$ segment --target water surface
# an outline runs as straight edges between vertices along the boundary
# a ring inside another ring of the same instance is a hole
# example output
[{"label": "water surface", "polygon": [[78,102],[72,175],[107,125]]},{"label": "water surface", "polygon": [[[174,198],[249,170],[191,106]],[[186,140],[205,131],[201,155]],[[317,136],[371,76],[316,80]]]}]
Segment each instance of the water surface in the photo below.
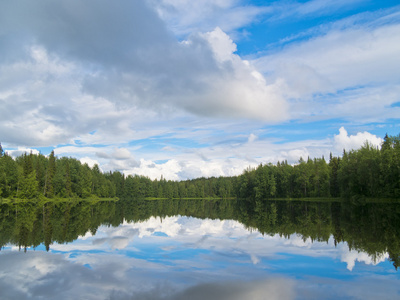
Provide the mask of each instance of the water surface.
[{"label": "water surface", "polygon": [[69,202],[38,205],[34,203],[4,204],[0,206],[0,244],[3,248],[0,254],[0,299],[248,299],[400,299],[400,277],[397,269],[400,251],[400,206],[395,204],[316,202],[223,200],[165,200],[161,201],[123,200],[116,202]]}]

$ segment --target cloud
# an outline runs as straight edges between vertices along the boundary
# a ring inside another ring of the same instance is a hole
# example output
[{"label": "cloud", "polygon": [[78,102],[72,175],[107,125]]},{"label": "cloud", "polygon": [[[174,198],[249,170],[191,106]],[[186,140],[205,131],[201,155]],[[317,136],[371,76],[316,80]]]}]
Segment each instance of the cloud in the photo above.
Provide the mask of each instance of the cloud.
[{"label": "cloud", "polygon": [[183,41],[178,41],[153,9],[144,2],[123,1],[117,5],[104,1],[97,1],[95,9],[91,4],[78,1],[60,1],[56,3],[46,0],[34,2],[25,1],[20,5],[8,2],[0,14],[0,26],[8,33],[0,47],[4,55],[0,63],[0,99],[2,107],[0,132],[7,143],[18,145],[24,144],[42,146],[70,143],[77,138],[88,143],[113,143],[136,138],[140,133],[135,129],[164,116],[169,118],[187,114],[220,118],[254,118],[274,123],[287,117],[285,100],[279,93],[279,83],[267,84],[262,75],[247,61],[234,54],[237,45],[219,28],[207,33],[194,33]]},{"label": "cloud", "polygon": [[[72,156],[80,159],[96,155],[92,159],[99,164],[104,172],[118,170],[128,175],[142,175],[154,179],[158,179],[162,176],[168,180],[183,180],[202,177],[238,176],[247,168],[269,163],[275,164],[279,161],[287,160],[289,164],[296,164],[300,159],[328,157],[331,153],[335,156],[341,156],[344,149],[348,150],[361,148],[367,140],[374,146],[380,146],[382,139],[366,131],[350,135],[343,126],[330,138],[301,140],[295,141],[290,140],[285,141],[269,136],[268,131],[259,130],[255,131],[256,127],[243,128],[244,134],[238,134],[235,128],[228,124],[216,129],[223,131],[222,138],[228,142],[221,141],[220,136],[210,136],[208,131],[203,131],[198,128],[193,129],[190,127],[168,137],[173,141],[166,144],[165,137],[152,138],[151,142],[145,143],[141,146],[135,145],[122,148],[116,148],[112,146],[84,147],[80,146],[68,146],[56,148],[55,152],[57,156]],[[171,147],[174,151],[165,151]],[[258,134],[248,133],[253,131]],[[138,160],[134,157],[142,157]],[[153,147],[150,152],[149,147]]]},{"label": "cloud", "polygon": [[131,154],[129,150],[125,148],[116,148],[113,152],[112,156],[116,159],[119,160],[125,160],[131,158]]},{"label": "cloud", "polygon": [[271,6],[274,13],[270,21],[274,21],[280,19],[295,18],[306,17],[313,18],[333,13],[331,11],[344,10],[350,9],[363,0],[354,0],[350,1],[342,0],[312,0],[303,3],[299,2],[284,2],[282,3],[278,2]]},{"label": "cloud", "polygon": [[235,300],[247,299],[258,300],[264,299],[267,294],[269,299],[295,299],[294,281],[286,279],[275,278],[261,281],[251,282],[233,282],[217,283],[201,284],[188,289],[170,298],[178,300],[189,299],[197,300],[203,299],[218,300],[216,299],[226,300],[230,299]]},{"label": "cloud", "polygon": [[177,160],[173,159],[167,161],[167,162],[160,164],[156,164],[154,161],[141,159],[137,165],[132,168],[128,169],[125,173],[129,175],[140,174],[140,175],[148,177],[152,179],[160,179],[161,176],[168,180],[178,180],[180,179],[178,175],[182,168],[181,164]]},{"label": "cloud", "polygon": [[375,258],[370,256],[366,253],[359,252],[353,251],[345,251],[341,257],[341,261],[347,263],[347,270],[352,271],[355,265],[356,261],[365,263],[366,264],[371,265],[376,265],[387,260],[389,257],[388,253],[384,253],[381,255]]},{"label": "cloud", "polygon": [[98,161],[93,159],[89,157],[84,157],[80,159],[80,161],[82,164],[86,164],[91,168],[96,165],[99,165],[99,162]]},{"label": "cloud", "polygon": [[334,136],[334,140],[335,148],[339,151],[344,149],[350,151],[348,150],[353,150],[358,149],[362,146],[368,141],[372,146],[381,148],[380,147],[383,141],[383,139],[376,136],[367,132],[359,132],[355,135],[348,135],[347,131],[342,127],[341,127],[338,134]]},{"label": "cloud", "polygon": [[251,133],[248,138],[248,143],[252,143],[253,142],[258,138],[255,134]]},{"label": "cloud", "polygon": [[15,158],[24,154],[29,154],[31,153],[35,155],[39,154],[39,151],[36,149],[26,148],[22,147],[18,147],[18,149],[16,150],[10,150],[4,151],[9,155],[14,158]]},{"label": "cloud", "polygon": [[331,24],[322,31],[301,40],[289,43],[282,51],[259,58],[253,62],[259,70],[268,75],[267,80],[282,80],[281,91],[290,102],[291,106],[291,118],[296,118],[304,119],[316,116],[320,118],[344,118],[361,122],[384,121],[398,113],[393,111],[391,105],[396,102],[400,83],[396,74],[400,66],[400,60],[397,54],[400,50],[400,46],[391,38],[400,34],[400,25],[392,20],[392,10],[387,10],[375,19],[376,15],[364,16],[364,21],[355,24],[358,20],[354,17]]},{"label": "cloud", "polygon": [[[0,13],[1,42],[0,47],[0,134],[3,146],[27,148],[53,146],[57,155],[73,156],[99,164],[104,171],[118,170],[125,173],[177,180],[205,176],[228,176],[240,174],[246,167],[286,159],[292,164],[301,157],[326,157],[331,152],[340,154],[343,146],[356,147],[357,142],[345,142],[344,138],[334,143],[327,132],[322,138],[285,142],[293,137],[284,136],[281,140],[269,136],[266,128],[290,119],[310,122],[336,118],[362,125],[371,122],[384,122],[399,115],[400,108],[395,106],[400,89],[397,73],[400,65],[397,53],[400,49],[392,37],[398,35],[399,29],[395,8],[356,16],[311,29],[300,39],[290,38],[281,44],[285,46],[258,59],[244,59],[238,54],[234,31],[262,16],[267,24],[273,23],[272,14],[287,19],[296,16],[312,16],[317,12],[323,14],[329,9],[350,8],[357,2],[331,1],[309,1],[305,3],[276,3],[267,7],[255,7],[241,1],[222,0],[218,1],[123,1],[117,5],[103,0],[97,2],[96,7],[79,1],[58,1],[40,0],[35,2],[7,3]],[[284,16],[285,6],[291,7],[289,16]],[[341,121],[337,128],[348,125]],[[178,27],[186,28],[191,32],[184,32]]]},{"label": "cloud", "polygon": [[[195,272],[182,272],[183,269],[175,270],[162,262],[153,262],[117,254],[92,253],[75,251],[73,255],[48,253],[39,251],[23,253],[4,251],[0,265],[3,272],[0,276],[0,296],[5,299],[39,299],[48,298],[69,299],[73,298],[100,299],[204,299],[264,299],[266,294],[271,299],[321,298],[329,293],[335,296],[348,297],[359,299],[381,299],[386,296],[388,300],[395,298],[398,293],[397,277],[389,275],[384,276],[365,274],[365,269],[360,276],[356,276],[349,282],[335,278],[313,276],[305,279],[300,278],[296,279],[286,277],[275,272],[270,277],[266,276],[266,270],[262,268],[259,278],[254,279],[238,271],[236,279],[229,279],[233,268],[228,268],[222,273],[214,269],[215,274],[206,270],[197,268]],[[244,271],[244,265],[240,263],[240,268]]]},{"label": "cloud", "polygon": [[[161,218],[152,217],[145,221],[134,223],[125,222],[118,227],[100,226],[95,235],[87,234],[70,244],[52,244],[50,252],[38,251],[21,252],[8,250],[2,251],[0,263],[0,297],[5,298],[16,296],[20,299],[58,298],[63,299],[79,298],[94,299],[204,299],[205,295],[209,299],[264,299],[266,294],[272,299],[318,298],[332,291],[333,295],[339,294],[343,297],[351,296],[357,299],[364,299],[369,294],[378,299],[383,295],[393,298],[398,292],[397,278],[388,274],[384,276],[371,274],[365,267],[360,273],[355,267],[356,261],[374,265],[388,258],[386,253],[374,260],[363,252],[349,251],[347,243],[339,243],[335,247],[333,237],[327,242],[312,242],[293,233],[288,240],[277,235],[265,236],[254,230],[251,232],[237,221],[229,220],[225,221],[174,216]],[[304,268],[304,256],[328,260],[347,262],[348,271],[344,270],[346,279],[350,270],[353,280],[347,282],[340,277],[341,271],[336,270],[337,264],[333,262],[333,269],[329,269],[323,278],[313,275],[313,271],[320,273],[320,268],[311,268],[307,275],[299,275],[295,279],[286,275],[284,269],[289,268],[289,273],[298,268]],[[282,273],[274,268],[278,262],[282,267]],[[334,279],[330,277],[329,270],[333,270]]]},{"label": "cloud", "polygon": [[[238,55],[234,54],[236,46],[229,37],[218,27],[211,32],[204,34],[197,34],[193,35],[184,43],[185,47],[193,49],[204,45],[211,50],[211,54],[214,59],[215,67],[215,72],[208,72],[207,78],[201,77],[201,90],[196,89],[187,94],[187,91],[181,89],[181,93],[174,95],[173,101],[186,110],[194,114],[202,116],[210,116],[228,118],[244,118],[257,119],[269,122],[274,122],[285,120],[287,116],[287,107],[285,99],[279,94],[279,82],[275,82],[271,84],[267,84],[263,76],[247,61],[241,59]],[[200,72],[192,69],[196,73]]]},{"label": "cloud", "polygon": [[257,5],[241,0],[220,0],[216,1],[210,0],[191,1],[159,0],[148,0],[151,5],[155,7],[160,17],[168,23],[176,35],[181,36],[185,36],[195,32],[202,32],[209,31],[216,27],[219,27],[226,32],[238,38],[242,38],[246,36],[244,28],[248,25],[260,22],[267,22],[272,23],[284,19],[290,19],[303,17],[313,18],[333,13],[331,11],[347,10],[352,8],[362,0],[345,1],[347,0],[314,0],[303,3],[296,2],[278,1],[270,3],[258,3]]},{"label": "cloud", "polygon": [[196,32],[202,32],[209,31],[218,26],[224,31],[231,32],[251,23],[267,12],[271,11],[269,7],[252,5],[247,2],[235,0],[201,0],[196,2],[184,0],[185,1],[167,0],[149,0],[148,2],[155,7],[160,17],[167,22],[175,33],[180,36],[184,36]]}]

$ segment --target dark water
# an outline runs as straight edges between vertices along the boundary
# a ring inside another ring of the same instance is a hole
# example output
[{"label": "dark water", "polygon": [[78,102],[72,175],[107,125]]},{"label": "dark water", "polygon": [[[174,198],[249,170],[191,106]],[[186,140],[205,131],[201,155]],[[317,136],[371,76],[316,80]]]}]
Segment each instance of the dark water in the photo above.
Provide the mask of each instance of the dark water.
[{"label": "dark water", "polygon": [[396,268],[400,262],[400,204],[327,202],[219,200],[165,200],[161,201],[123,200],[116,202],[69,202],[38,205],[34,203],[0,204],[0,299],[259,299],[400,299],[400,275]]}]

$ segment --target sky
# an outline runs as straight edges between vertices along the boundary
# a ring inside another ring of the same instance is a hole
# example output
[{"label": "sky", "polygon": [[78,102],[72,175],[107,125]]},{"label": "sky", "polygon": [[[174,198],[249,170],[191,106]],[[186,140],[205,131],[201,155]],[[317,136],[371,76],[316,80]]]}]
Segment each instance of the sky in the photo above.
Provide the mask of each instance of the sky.
[{"label": "sky", "polygon": [[100,226],[95,234],[87,233],[71,243],[53,243],[48,253],[42,244],[34,250],[30,247],[25,254],[13,245],[1,250],[0,296],[11,299],[75,299],[79,298],[92,299],[207,299],[214,300],[265,299],[265,295],[272,299],[397,299],[399,292],[399,276],[385,253],[374,258],[362,251],[350,250],[346,242],[335,245],[333,237],[327,242],[312,241],[294,233],[288,239],[278,235],[263,235],[256,230],[247,228],[239,222],[232,220],[216,220],[174,216],[164,218],[152,217],[142,222],[132,223],[125,222],[118,227]]},{"label": "sky", "polygon": [[212,0],[142,0],[98,1],[64,0],[10,1],[0,0],[0,141],[5,151],[16,157],[25,151],[47,155],[53,150],[57,156],[75,157],[92,166],[97,163],[104,172],[117,170],[123,173],[178,180],[201,177],[240,175],[245,168],[285,160],[294,165],[301,158],[340,155],[344,150],[358,149],[366,140],[379,147],[385,134],[396,135],[400,134],[400,6],[398,0],[314,0],[308,1]]}]

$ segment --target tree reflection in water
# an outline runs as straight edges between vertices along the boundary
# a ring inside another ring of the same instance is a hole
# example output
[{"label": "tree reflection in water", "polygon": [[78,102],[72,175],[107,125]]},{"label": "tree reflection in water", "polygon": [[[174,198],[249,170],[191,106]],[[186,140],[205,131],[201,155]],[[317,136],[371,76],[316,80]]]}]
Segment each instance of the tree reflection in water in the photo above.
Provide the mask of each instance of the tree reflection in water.
[{"label": "tree reflection in water", "polygon": [[6,204],[0,205],[0,247],[10,244],[15,245],[22,249],[35,248],[43,243],[48,251],[53,243],[70,243],[89,232],[94,235],[100,225],[117,227],[123,222],[138,222],[147,220],[153,216],[162,218],[179,215],[204,219],[235,220],[241,223],[250,230],[256,230],[265,235],[279,235],[288,238],[293,234],[301,236],[304,241],[310,238],[311,241],[328,242],[332,236],[336,244],[346,242],[351,250],[363,251],[369,254],[373,259],[378,258],[387,253],[395,268],[399,267],[400,257],[400,205],[396,203],[369,203],[357,204],[345,202],[331,202],[327,201],[319,202],[293,201],[209,200],[204,199],[192,200],[154,200],[150,201],[134,199],[128,200],[124,199],[117,202],[91,202],[87,201],[75,202],[49,202],[39,206],[34,202],[29,202]]}]

